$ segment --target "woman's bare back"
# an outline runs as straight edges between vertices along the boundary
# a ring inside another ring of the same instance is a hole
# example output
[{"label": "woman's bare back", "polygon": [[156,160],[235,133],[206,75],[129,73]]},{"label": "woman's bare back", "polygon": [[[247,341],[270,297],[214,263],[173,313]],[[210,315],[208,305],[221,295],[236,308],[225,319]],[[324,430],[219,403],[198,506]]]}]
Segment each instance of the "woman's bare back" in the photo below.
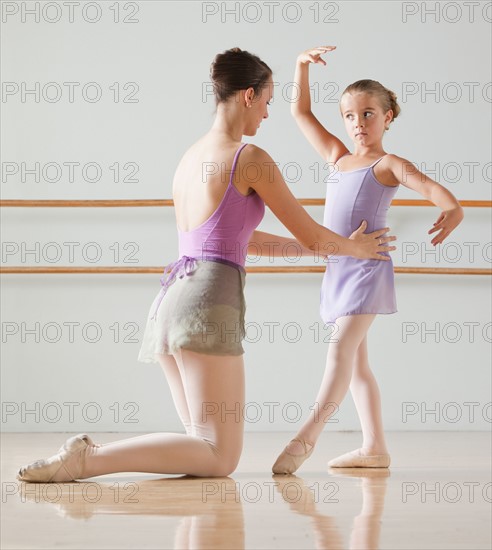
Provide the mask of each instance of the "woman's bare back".
[{"label": "woman's bare back", "polygon": [[[173,197],[178,228],[182,231],[191,231],[207,220],[218,207],[228,186],[234,157],[241,144],[240,142],[213,137],[206,135],[190,147],[184,154],[177,167],[173,181]],[[243,190],[241,184],[240,170],[236,168],[234,183],[240,192],[246,195],[248,191],[248,184]]]}]

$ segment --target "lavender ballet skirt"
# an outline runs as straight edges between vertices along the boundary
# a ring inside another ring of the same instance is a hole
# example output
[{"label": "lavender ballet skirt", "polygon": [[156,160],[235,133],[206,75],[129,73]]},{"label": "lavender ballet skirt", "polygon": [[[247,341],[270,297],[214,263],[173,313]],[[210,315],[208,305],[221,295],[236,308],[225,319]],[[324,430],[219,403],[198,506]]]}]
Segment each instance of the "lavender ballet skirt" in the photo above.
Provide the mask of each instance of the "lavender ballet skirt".
[{"label": "lavender ballet skirt", "polygon": [[244,316],[246,307],[244,298],[245,270],[240,266],[224,261],[201,261],[191,257],[184,256],[167,267],[161,280],[161,289],[155,298],[150,308],[137,361],[148,363],[158,363],[155,354],[174,354],[181,348],[204,354],[219,355],[242,355],[244,351],[242,344],[245,334]]},{"label": "lavender ballet skirt", "polygon": [[[362,314],[390,314],[397,312],[393,261],[363,260],[347,256],[336,256],[328,263],[323,279],[320,295],[320,315],[325,323],[332,323],[344,316]],[[324,220],[324,226],[341,235],[348,237],[358,228],[362,220],[367,220],[367,233],[386,227],[386,216],[398,187],[385,186],[376,179],[373,168],[383,157],[369,166],[349,171],[337,171],[331,176],[327,186]],[[389,256],[388,252],[382,255]]]}]

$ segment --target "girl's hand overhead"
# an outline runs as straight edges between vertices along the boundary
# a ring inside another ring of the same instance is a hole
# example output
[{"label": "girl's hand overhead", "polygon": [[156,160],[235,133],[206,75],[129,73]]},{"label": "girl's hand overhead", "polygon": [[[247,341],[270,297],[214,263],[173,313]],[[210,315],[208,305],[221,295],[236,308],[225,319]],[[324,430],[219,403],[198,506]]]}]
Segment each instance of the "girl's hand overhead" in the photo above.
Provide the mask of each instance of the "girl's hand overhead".
[{"label": "girl's hand overhead", "polygon": [[300,54],[297,59],[299,63],[308,64],[310,63],[327,65],[326,63],[321,57],[321,55],[333,50],[337,47],[335,46],[321,46],[315,48],[309,49],[305,51]]}]

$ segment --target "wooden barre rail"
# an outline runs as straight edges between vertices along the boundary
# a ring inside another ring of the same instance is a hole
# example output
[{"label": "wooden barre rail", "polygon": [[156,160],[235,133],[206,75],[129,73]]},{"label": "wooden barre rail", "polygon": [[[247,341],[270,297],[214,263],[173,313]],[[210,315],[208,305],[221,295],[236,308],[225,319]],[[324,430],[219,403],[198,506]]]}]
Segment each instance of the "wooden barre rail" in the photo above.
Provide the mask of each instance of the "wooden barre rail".
[{"label": "wooden barre rail", "polygon": [[[0,200],[0,207],[148,207],[173,206],[173,201],[169,199],[106,200],[15,200]],[[115,273],[119,274],[154,273],[162,273],[164,267],[49,267],[16,267],[0,267],[0,274],[89,274],[97,273],[102,274]],[[467,275],[492,275],[492,270],[484,268],[437,268],[395,267],[393,272],[408,274],[444,274]],[[324,273],[325,266],[253,266],[245,268],[248,273]],[[430,201],[409,199],[397,199],[392,201],[392,206],[435,206]],[[464,207],[492,207],[492,201],[476,200],[464,200],[459,202]],[[299,199],[300,204],[306,206],[323,206],[325,203],[324,199]]]},{"label": "wooden barre rail", "polygon": [[[50,266],[34,267],[24,267],[15,266],[11,267],[0,267],[0,274],[126,274],[162,274],[164,267],[71,267],[67,266],[55,267]],[[394,272],[401,274],[434,274],[457,275],[492,275],[492,269],[482,268],[433,268],[411,267],[394,267]],[[326,266],[247,266],[246,271],[250,273],[324,273]]]},{"label": "wooden barre rail", "polygon": [[[173,206],[173,199],[131,199],[109,200],[29,200],[7,199],[5,200],[0,200],[0,207],[106,207],[160,207],[164,206],[169,207]],[[436,206],[428,200],[411,199],[394,199],[391,204],[393,206]],[[459,203],[464,207],[492,207],[492,201],[480,200],[463,200]],[[326,199],[316,198],[306,198],[304,199],[299,199],[299,203],[304,206],[324,206]]]}]

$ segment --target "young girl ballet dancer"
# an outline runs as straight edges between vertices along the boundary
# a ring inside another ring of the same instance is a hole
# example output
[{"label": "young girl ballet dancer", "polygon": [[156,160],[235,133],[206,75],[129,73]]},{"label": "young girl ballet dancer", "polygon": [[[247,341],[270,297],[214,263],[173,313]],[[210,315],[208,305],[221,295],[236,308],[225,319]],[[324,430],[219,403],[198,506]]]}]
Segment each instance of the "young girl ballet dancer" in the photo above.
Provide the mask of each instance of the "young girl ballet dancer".
[{"label": "young girl ballet dancer", "polygon": [[[328,182],[323,225],[342,235],[349,235],[362,219],[368,220],[368,230],[385,225],[387,211],[400,184],[416,191],[443,210],[429,234],[439,232],[431,241],[434,246],[443,241],[463,219],[463,211],[453,194],[414,168],[409,161],[383,150],[382,138],[400,111],[395,94],[375,80],[360,80],[348,86],[341,96],[340,107],[346,130],[353,143],[353,153],[335,136],[326,130],[311,111],[309,84],[309,63],[327,64],[320,56],[334,50],[335,46],[324,46],[304,51],[297,58],[295,80],[300,91],[298,100],[292,103],[292,113],[305,136],[326,162],[333,163],[337,169]],[[277,459],[272,468],[274,473],[287,474],[294,473],[311,454],[327,420],[337,408],[350,388],[362,427],[363,446],[328,462],[329,467],[389,467],[390,461],[383,431],[379,389],[368,362],[367,333],[376,315],[396,312],[393,266],[392,262],[377,262],[340,256],[336,262],[328,264],[322,281],[320,311],[323,322],[337,324],[336,343],[330,343],[323,379],[316,400],[317,406],[298,432]]]},{"label": "young girl ballet dancer", "polygon": [[[241,454],[243,437],[243,416],[229,413],[244,408],[244,374],[242,341],[244,337],[244,265],[247,252],[268,254],[273,240],[279,244],[278,250],[294,239],[274,236],[254,230],[263,217],[265,202],[311,255],[316,248],[387,263],[385,253],[396,248],[387,244],[395,237],[385,237],[387,226],[366,234],[364,223],[347,239],[313,221],[290,192],[273,160],[264,150],[241,142],[243,135],[254,136],[263,120],[268,117],[268,107],[273,91],[272,70],[255,55],[235,48],[217,55],[211,67],[211,77],[214,85],[217,113],[211,129],[186,151],[177,168],[173,184],[173,196],[177,221],[180,258],[168,266],[161,281],[162,287],[151,306],[138,359],[143,362],[159,362],[166,375],[176,407],[187,434],[163,433],[149,434],[97,446],[87,434],[80,434],[69,439],[53,457],[32,463],[20,469],[17,479],[36,482],[61,482],[119,472],[139,472],[204,476],[227,476],[235,470]],[[203,166],[219,166],[223,169],[203,180]],[[241,170],[253,164],[260,170]]]}]

